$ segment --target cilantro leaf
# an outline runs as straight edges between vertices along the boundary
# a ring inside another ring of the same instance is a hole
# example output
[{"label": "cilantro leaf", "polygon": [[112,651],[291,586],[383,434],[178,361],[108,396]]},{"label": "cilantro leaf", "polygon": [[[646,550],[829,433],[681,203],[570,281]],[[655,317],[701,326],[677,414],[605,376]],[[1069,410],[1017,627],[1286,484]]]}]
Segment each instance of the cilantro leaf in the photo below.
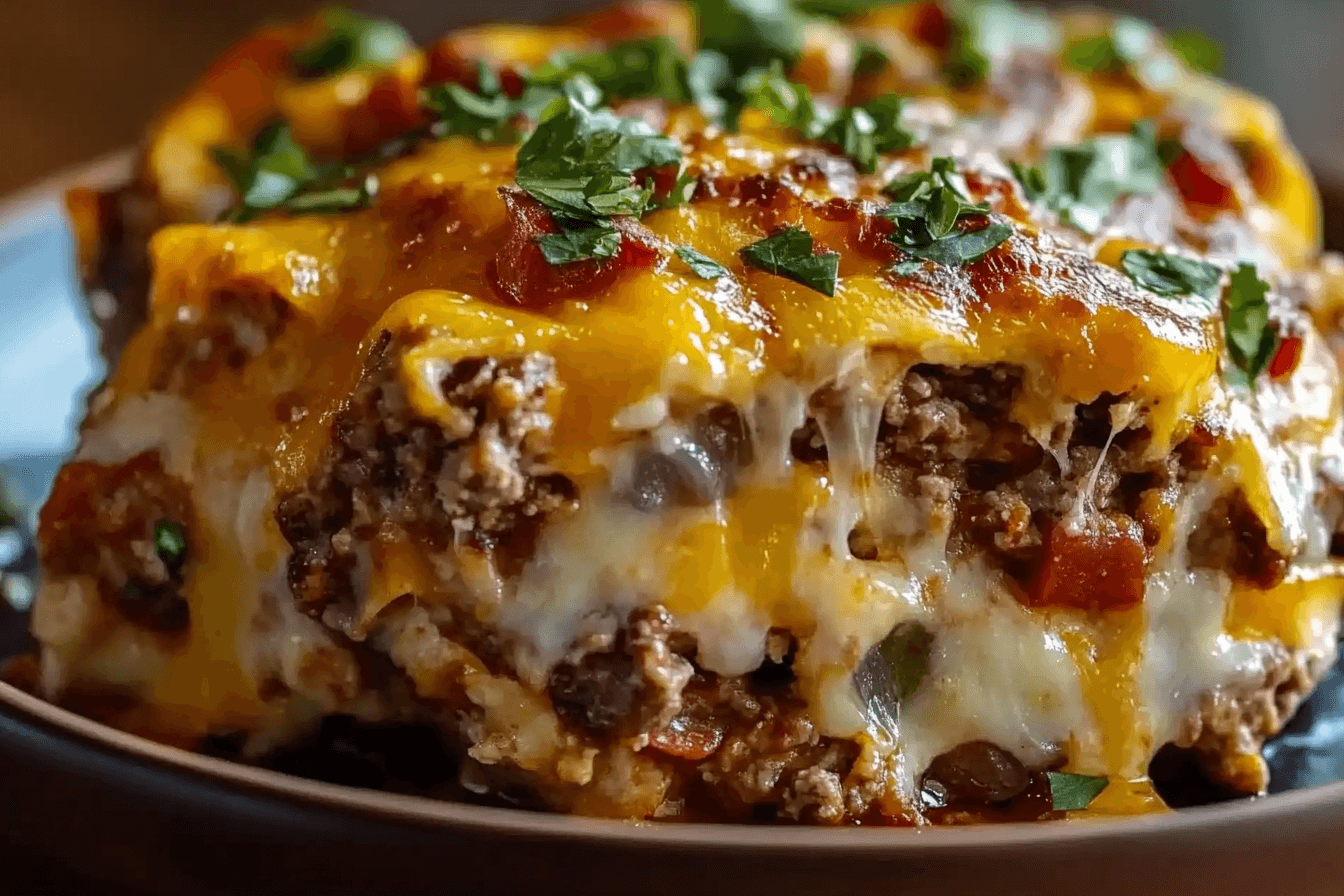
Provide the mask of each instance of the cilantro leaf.
[{"label": "cilantro leaf", "polygon": [[1241,264],[1231,274],[1224,305],[1224,335],[1229,353],[1237,369],[1248,383],[1252,383],[1269,364],[1277,347],[1278,339],[1269,322],[1268,284],[1259,278],[1253,265]]},{"label": "cilantro leaf", "polygon": [[354,166],[318,166],[292,137],[288,124],[276,121],[261,130],[248,151],[242,152],[226,147],[211,148],[212,158],[232,182],[240,198],[240,207],[229,215],[233,220],[246,221],[260,211],[282,209],[297,214],[346,210],[367,206],[377,182],[367,177],[359,187],[350,187],[344,183],[357,175]]},{"label": "cilantro leaf", "polygon": [[791,226],[771,236],[742,248],[741,253],[744,262],[763,271],[790,279],[827,296],[834,296],[838,272],[839,254],[835,252],[814,253],[813,238],[805,229]]},{"label": "cilantro leaf", "polygon": [[[960,231],[956,223],[965,216],[986,215],[989,211],[988,204],[972,204],[967,197],[964,179],[956,172],[952,158],[940,157],[933,160],[928,171],[915,172],[887,185],[884,191],[896,201],[877,213],[895,223],[895,229],[888,239],[909,255],[944,265],[956,265],[974,262],[1010,237],[1014,231],[1010,223],[997,222],[975,231]],[[916,268],[905,263],[892,268],[898,274],[912,273]]]},{"label": "cilantro leaf", "polygon": [[800,55],[802,48],[802,30],[806,20],[791,0],[693,0],[702,47],[722,54],[739,74],[757,67],[766,67],[777,61],[790,64]]},{"label": "cilantro leaf", "polygon": [[185,532],[180,524],[167,520],[160,520],[154,524],[153,533],[153,539],[156,553],[166,566],[171,569],[180,567],[185,558],[187,550],[187,544]]},{"label": "cilantro leaf", "polygon": [[351,68],[389,66],[408,54],[414,45],[409,35],[400,25],[387,19],[367,17],[343,8],[329,8],[322,13],[326,32],[315,41],[298,49],[293,55],[293,63],[300,75],[310,78],[324,77]]},{"label": "cilantro leaf", "polygon": [[620,249],[621,235],[613,226],[604,223],[567,230],[538,237],[537,241],[547,262],[553,265],[563,264],[588,259],[603,259],[612,257]]},{"label": "cilantro leaf", "polygon": [[1176,255],[1172,255],[1150,250],[1132,249],[1121,254],[1121,267],[1136,285],[1160,296],[1173,297],[1192,295],[1210,299],[1216,297],[1223,271],[1215,265]]},{"label": "cilantro leaf", "polygon": [[1013,169],[1030,200],[1040,202],[1058,213],[1064,221],[1088,233],[1096,233],[1114,202],[1122,195],[1149,193],[1159,188],[1166,176],[1152,122],[1138,122],[1129,135],[1104,134],[1080,145],[1051,149],[1039,168],[1027,168],[1014,164]]},{"label": "cilantro leaf", "polygon": [[1192,29],[1171,32],[1167,38],[1168,44],[1175,55],[1181,59],[1190,70],[1214,74],[1218,74],[1223,68],[1223,51],[1218,43],[1203,33]]},{"label": "cilantro leaf", "polygon": [[1049,772],[1048,776],[1054,810],[1073,811],[1086,809],[1108,785],[1109,778],[1069,773]]},{"label": "cilantro leaf", "polygon": [[699,278],[713,280],[727,276],[729,272],[727,268],[707,256],[688,246],[676,248],[675,253]]}]

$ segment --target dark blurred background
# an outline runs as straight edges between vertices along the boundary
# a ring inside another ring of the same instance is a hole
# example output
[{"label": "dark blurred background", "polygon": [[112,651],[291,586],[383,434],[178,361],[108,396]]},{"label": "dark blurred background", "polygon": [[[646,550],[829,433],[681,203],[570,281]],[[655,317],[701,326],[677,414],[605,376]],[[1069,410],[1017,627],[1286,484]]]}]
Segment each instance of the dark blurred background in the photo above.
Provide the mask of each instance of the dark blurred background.
[{"label": "dark blurred background", "polygon": [[[317,4],[305,0],[0,0],[0,189],[2,195],[59,170],[135,141],[154,112],[181,90],[224,47],[262,19],[292,15]],[[1340,124],[1340,94],[1344,92],[1344,2],[1334,0],[1115,0],[1097,5],[1128,9],[1168,27],[1197,27],[1223,44],[1226,76],[1272,98],[1284,112],[1291,133],[1320,172],[1344,181],[1344,128]],[[423,41],[453,25],[488,18],[526,18],[583,6],[586,0],[495,0],[487,4],[465,0],[355,0],[351,5],[399,18]]]}]

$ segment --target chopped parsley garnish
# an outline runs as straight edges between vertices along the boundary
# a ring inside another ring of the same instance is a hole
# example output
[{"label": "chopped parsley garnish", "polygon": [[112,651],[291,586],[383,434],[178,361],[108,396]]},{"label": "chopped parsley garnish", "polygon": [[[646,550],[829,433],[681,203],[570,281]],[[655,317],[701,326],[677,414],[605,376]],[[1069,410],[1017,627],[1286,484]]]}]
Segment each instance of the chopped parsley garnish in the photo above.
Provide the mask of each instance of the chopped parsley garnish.
[{"label": "chopped parsley garnish", "polygon": [[612,257],[619,250],[621,239],[620,232],[606,222],[541,236],[537,241],[548,263],[556,265],[592,258],[603,259]]},{"label": "chopped parsley garnish", "polygon": [[676,249],[675,254],[680,259],[699,277],[703,279],[714,280],[727,276],[729,272],[727,268],[705,255],[690,247],[683,246]]},{"label": "chopped parsley garnish", "polygon": [[802,32],[806,19],[791,0],[693,0],[703,49],[721,53],[738,75],[756,67],[767,67],[778,61],[788,65],[800,55],[802,48]]},{"label": "chopped parsley garnish", "polygon": [[262,129],[247,152],[242,152],[226,147],[214,147],[211,151],[213,159],[231,180],[240,197],[240,206],[225,217],[244,222],[264,210],[283,210],[298,214],[348,210],[367,206],[377,183],[369,176],[353,187],[348,183],[359,174],[353,165],[318,165],[293,139],[287,124],[276,122]]},{"label": "chopped parsley garnish", "polygon": [[886,663],[897,703],[912,696],[927,677],[930,664],[930,653],[934,638],[933,634],[921,624],[913,622],[898,624],[877,646],[877,651]]},{"label": "chopped parsley garnish", "polygon": [[162,520],[155,523],[153,531],[153,539],[156,552],[163,563],[171,569],[179,568],[185,559],[187,544],[185,532],[181,525],[172,521]]},{"label": "chopped parsley garnish", "polygon": [[807,15],[825,18],[841,19],[852,16],[861,14],[886,5],[889,0],[795,0],[795,5],[799,11]]},{"label": "chopped parsley garnish", "polygon": [[966,87],[985,79],[996,62],[1009,58],[1018,50],[1052,53],[1058,42],[1057,28],[1050,18],[1002,0],[961,0],[949,4],[950,41],[943,67],[943,75],[953,87]]},{"label": "chopped parsley garnish", "polygon": [[861,77],[884,70],[890,63],[890,58],[886,51],[872,41],[860,40],[856,45],[855,51],[854,76]]},{"label": "chopped parsley garnish", "polygon": [[805,138],[835,145],[863,172],[875,171],[881,153],[901,150],[910,147],[914,137],[901,123],[903,100],[895,95],[882,96],[861,105],[848,107],[832,112],[816,107],[806,86],[788,81],[777,67],[753,73],[743,81],[745,102],[768,113],[780,124],[796,131]]},{"label": "chopped parsley garnish", "polygon": [[1222,49],[1218,43],[1201,32],[1187,29],[1171,32],[1167,38],[1168,46],[1191,70],[1215,74],[1222,70],[1223,56]]},{"label": "chopped parsley garnish", "polygon": [[1099,136],[1081,145],[1051,149],[1039,169],[1014,165],[1014,170],[1029,199],[1043,204],[1060,214],[1064,221],[1088,233],[1095,233],[1116,199],[1123,195],[1149,193],[1159,188],[1165,175],[1165,167],[1161,159],[1152,122],[1138,122],[1129,135],[1110,134]]},{"label": "chopped parsley garnish", "polygon": [[1132,249],[1122,253],[1120,261],[1122,268],[1138,286],[1163,297],[1198,296],[1207,299],[1216,299],[1223,271],[1215,265],[1180,256],[1150,250]]},{"label": "chopped parsley garnish", "polygon": [[681,148],[674,140],[658,133],[641,120],[617,118],[610,110],[588,108],[588,96],[567,83],[564,96],[554,102],[519,149],[516,164],[518,185],[549,209],[554,220],[569,236],[558,234],[540,238],[543,252],[552,263],[611,257],[620,243],[620,234],[611,227],[609,219],[617,214],[640,218],[650,207],[652,184],[636,185],[634,173],[681,163]]},{"label": "chopped parsley garnish", "polygon": [[[940,157],[933,160],[929,171],[916,172],[887,185],[885,191],[895,202],[878,212],[896,225],[889,239],[908,255],[946,265],[959,265],[975,261],[1012,236],[1012,225],[1002,222],[993,223],[978,231],[960,231],[955,225],[965,216],[987,215],[990,209],[986,203],[974,204],[969,201],[964,180],[957,172],[952,158]],[[910,274],[917,268],[906,261],[892,269],[899,274]]]},{"label": "chopped parsley garnish", "polygon": [[1054,810],[1073,811],[1086,809],[1107,786],[1109,782],[1108,778],[1101,776],[1092,776],[1069,773],[1049,772],[1048,777]]},{"label": "chopped parsley garnish", "polygon": [[1231,274],[1224,307],[1224,335],[1228,350],[1237,371],[1249,383],[1254,381],[1269,365],[1277,347],[1278,337],[1269,323],[1268,283],[1259,279],[1254,265],[1241,264]]},{"label": "chopped parsley garnish", "polygon": [[576,75],[584,75],[607,97],[664,99],[669,102],[687,102],[691,99],[687,82],[687,60],[669,37],[660,37],[624,42],[604,51],[560,53],[526,75],[529,85],[558,88]]},{"label": "chopped parsley garnish", "polygon": [[741,251],[742,258],[750,266],[792,280],[827,296],[834,296],[838,274],[839,254],[833,251],[814,254],[814,239],[805,229],[791,226],[771,236],[744,247]]},{"label": "chopped parsley garnish", "polygon": [[313,78],[323,77],[351,68],[389,66],[404,57],[414,45],[407,32],[398,24],[387,19],[367,17],[343,8],[329,8],[322,13],[326,31],[322,37],[296,51],[293,56],[293,64],[301,76]]},{"label": "chopped parsley garnish", "polygon": [[497,75],[486,65],[479,63],[477,67],[478,91],[473,91],[459,84],[449,83],[423,89],[420,104],[436,115],[444,136],[455,134],[467,134],[483,142],[510,142],[517,138],[517,131],[508,124],[519,112],[518,104],[503,93]]},{"label": "chopped parsley garnish", "polygon": [[1127,70],[1151,52],[1156,42],[1156,32],[1147,22],[1128,16],[1121,16],[1115,20],[1108,32],[1082,40],[1070,46],[1065,55],[1065,59],[1071,67],[1083,71],[1119,73]]}]

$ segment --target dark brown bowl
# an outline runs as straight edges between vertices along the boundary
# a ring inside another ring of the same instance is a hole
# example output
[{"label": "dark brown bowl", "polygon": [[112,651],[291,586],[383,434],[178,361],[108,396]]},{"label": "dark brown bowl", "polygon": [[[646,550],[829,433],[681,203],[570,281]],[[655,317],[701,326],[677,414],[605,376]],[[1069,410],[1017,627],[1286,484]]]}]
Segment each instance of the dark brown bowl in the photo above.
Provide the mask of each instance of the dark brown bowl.
[{"label": "dark brown bowl", "polygon": [[1344,866],[1344,784],[1219,807],[1118,820],[928,829],[843,829],[637,824],[468,806],[313,782],[181,751],[120,733],[0,684],[0,800],[10,838],[51,864],[73,867],[113,884],[156,893],[462,894],[582,893],[588,896],[754,894],[826,896],[858,893],[955,896],[962,894],[1132,896],[1136,894],[1339,894]]}]

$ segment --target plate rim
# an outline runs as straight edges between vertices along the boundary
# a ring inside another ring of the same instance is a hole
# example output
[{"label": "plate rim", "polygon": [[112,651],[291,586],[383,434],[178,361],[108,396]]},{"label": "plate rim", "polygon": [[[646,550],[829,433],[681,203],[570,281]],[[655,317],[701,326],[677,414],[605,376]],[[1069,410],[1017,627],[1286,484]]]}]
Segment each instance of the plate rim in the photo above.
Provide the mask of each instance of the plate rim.
[{"label": "plate rim", "polygon": [[0,712],[15,713],[95,748],[109,749],[120,757],[138,760],[159,769],[201,777],[212,783],[232,785],[257,795],[284,798],[307,806],[429,827],[577,841],[599,840],[627,846],[688,848],[693,850],[887,854],[963,853],[968,848],[1007,849],[1030,846],[1081,846],[1088,843],[1172,837],[1183,834],[1205,836],[1246,827],[1270,831],[1276,823],[1288,824],[1305,809],[1344,814],[1344,782],[1210,806],[1142,815],[1056,821],[903,828],[871,827],[765,826],[618,820],[472,805],[452,801],[328,783],[196,753],[114,729],[0,681]]}]

